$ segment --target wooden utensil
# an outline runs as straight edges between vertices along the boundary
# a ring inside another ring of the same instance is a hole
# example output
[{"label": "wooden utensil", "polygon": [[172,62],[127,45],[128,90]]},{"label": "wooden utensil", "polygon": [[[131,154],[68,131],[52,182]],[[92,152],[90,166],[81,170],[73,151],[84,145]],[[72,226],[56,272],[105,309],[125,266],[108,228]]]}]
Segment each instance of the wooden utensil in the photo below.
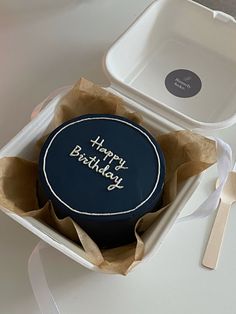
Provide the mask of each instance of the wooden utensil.
[{"label": "wooden utensil", "polygon": [[203,265],[211,269],[215,269],[216,268],[219,257],[226,225],[229,214],[230,209],[232,204],[236,201],[236,172],[230,172],[221,195],[221,201],[218,210],[211,232],[202,262],[202,266]]}]

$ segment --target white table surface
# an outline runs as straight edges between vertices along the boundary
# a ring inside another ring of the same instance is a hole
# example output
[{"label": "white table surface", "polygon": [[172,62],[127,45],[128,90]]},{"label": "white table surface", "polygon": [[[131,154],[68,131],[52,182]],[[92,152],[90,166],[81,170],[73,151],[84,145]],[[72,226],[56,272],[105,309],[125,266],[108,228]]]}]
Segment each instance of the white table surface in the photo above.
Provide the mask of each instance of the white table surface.
[{"label": "white table surface", "polygon": [[[83,76],[103,85],[109,84],[102,70],[102,57],[111,44],[143,10],[152,1],[148,0],[71,0],[66,1],[58,0],[51,1],[3,0],[0,4],[0,144],[1,147],[26,124],[33,108],[53,90],[61,86],[71,84]],[[235,293],[236,289],[236,210],[235,206],[231,213],[221,258],[217,271],[210,271],[201,267],[200,263],[214,215],[208,218],[175,225],[165,240],[161,249],[152,259],[140,266],[126,277],[100,274],[89,271],[53,249],[43,252],[43,261],[49,284],[60,309],[61,313],[112,314],[124,313],[135,314],[170,314],[174,313],[185,314],[231,314],[236,313]],[[32,292],[27,273],[27,260],[38,239],[0,211],[0,313],[19,314],[40,313]],[[186,210],[193,210],[214,184],[213,175],[209,174],[186,207]],[[233,149],[236,150],[235,136],[236,126],[217,133],[232,144]]]}]

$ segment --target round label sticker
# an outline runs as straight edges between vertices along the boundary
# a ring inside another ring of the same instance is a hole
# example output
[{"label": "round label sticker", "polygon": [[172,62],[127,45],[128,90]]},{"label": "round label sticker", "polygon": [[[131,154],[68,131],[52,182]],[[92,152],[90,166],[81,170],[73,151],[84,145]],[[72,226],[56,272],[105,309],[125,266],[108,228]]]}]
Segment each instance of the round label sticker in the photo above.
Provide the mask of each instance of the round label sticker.
[{"label": "round label sticker", "polygon": [[165,84],[168,91],[175,96],[185,98],[192,97],[199,93],[201,89],[202,85],[202,83],[199,77],[193,72],[189,70],[183,69],[177,69],[179,70],[175,70],[168,74],[165,80]]}]

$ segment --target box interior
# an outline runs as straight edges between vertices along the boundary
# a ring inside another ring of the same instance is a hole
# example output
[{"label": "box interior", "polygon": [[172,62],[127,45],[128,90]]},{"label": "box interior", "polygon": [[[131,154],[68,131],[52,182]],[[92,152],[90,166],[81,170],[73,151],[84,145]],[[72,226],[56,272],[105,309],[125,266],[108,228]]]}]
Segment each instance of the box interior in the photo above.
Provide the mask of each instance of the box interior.
[{"label": "box interior", "polygon": [[[214,125],[218,127],[224,127],[236,120],[236,113],[234,104],[236,100],[236,40],[236,21],[231,17],[221,12],[213,11],[191,1],[185,0],[160,0],[154,2],[132,26],[118,40],[109,51],[105,60],[105,67],[116,89],[124,89],[133,96],[148,100],[145,104],[156,113],[165,107],[166,112],[172,114],[172,121],[181,117],[189,122],[193,126]],[[176,69],[187,69],[197,74],[201,81],[202,87],[199,93],[192,97],[186,98],[178,97],[169,92],[165,85],[165,80],[168,74]]]}]

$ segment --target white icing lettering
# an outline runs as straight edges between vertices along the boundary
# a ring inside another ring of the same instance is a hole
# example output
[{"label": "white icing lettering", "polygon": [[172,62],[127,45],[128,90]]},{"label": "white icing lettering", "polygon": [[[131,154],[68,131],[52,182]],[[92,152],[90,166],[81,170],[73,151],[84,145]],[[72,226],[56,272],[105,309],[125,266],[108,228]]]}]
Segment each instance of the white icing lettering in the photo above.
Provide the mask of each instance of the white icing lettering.
[{"label": "white icing lettering", "polygon": [[78,157],[77,160],[78,161],[87,166],[91,169],[105,177],[115,182],[115,183],[108,186],[106,190],[111,191],[115,189],[115,188],[122,189],[124,186],[119,185],[123,179],[118,176],[114,175],[111,171],[107,171],[111,168],[109,164],[104,167],[100,167],[99,162],[100,164],[100,159],[96,159],[98,158],[96,156],[92,157],[88,157],[84,154],[86,153],[81,153],[81,147],[77,144],[70,154],[71,157]]},{"label": "white icing lettering", "polygon": [[114,183],[109,185],[107,188],[108,191],[112,191],[116,188],[118,189],[122,189],[125,187],[121,183],[124,179],[114,174],[110,169],[114,162],[119,163],[114,167],[115,171],[124,170],[129,169],[125,165],[126,161],[110,150],[103,146],[104,142],[104,139],[101,139],[99,135],[95,140],[89,140],[94,148],[99,152],[104,154],[103,161],[108,161],[107,165],[100,167],[100,159],[95,156],[91,157],[86,156],[86,154],[82,152],[82,146],[76,145],[69,155],[72,157],[77,157],[77,160],[95,172],[100,174],[104,177],[113,181]]},{"label": "white icing lettering", "polygon": [[119,185],[123,179],[121,178],[115,183],[117,184],[112,184],[108,186],[108,190],[111,191],[116,188],[121,189],[124,187]]},{"label": "white icing lettering", "polygon": [[109,178],[113,180],[117,180],[115,179],[118,177],[114,176],[115,175],[111,172],[107,172],[105,175],[106,178]]},{"label": "white icing lettering", "polygon": [[90,142],[94,143],[92,145],[93,148],[95,145],[99,146],[95,149],[99,150],[99,148],[101,148],[103,144],[104,140],[104,138],[99,144],[98,140],[99,142],[100,136],[98,136],[96,140],[91,140]]},{"label": "white icing lettering", "polygon": [[110,150],[104,147],[103,148],[104,140],[103,138],[101,141],[100,136],[96,136],[98,137],[94,140],[90,140],[91,144],[92,142],[92,147],[96,146],[96,150],[106,155],[105,156],[103,159],[103,161],[105,161],[110,158],[109,163],[110,165],[113,161],[117,161],[120,165],[121,166],[116,166],[115,169],[117,171],[123,169],[128,169],[128,167],[124,167],[124,164],[127,162],[123,160],[124,159],[118,156],[118,155],[114,153]]},{"label": "white icing lettering", "polygon": [[118,155],[114,154],[112,158],[109,162],[110,164],[114,161],[112,160],[117,161],[121,159]]},{"label": "white icing lettering", "polygon": [[80,151],[81,151],[81,147],[78,145],[76,145],[74,149],[71,151],[70,156],[78,156]]},{"label": "white icing lettering", "polygon": [[116,166],[115,169],[117,171],[121,169],[128,169],[128,167],[124,167],[124,164],[127,162],[125,160],[121,159],[120,158],[119,165]]},{"label": "white icing lettering", "polygon": [[99,165],[98,165],[100,161],[99,158],[97,161],[95,158],[96,162],[94,163],[95,164],[90,167],[93,171],[94,168],[97,173],[99,170]]},{"label": "white icing lettering", "polygon": [[105,176],[106,171],[109,170],[110,166],[108,165],[107,164],[104,168],[100,168],[98,172],[101,174],[103,175],[101,176]]},{"label": "white icing lettering", "polygon": [[88,166],[90,168],[92,168],[92,163],[96,161],[96,156],[92,157],[89,157],[90,161],[89,159]]},{"label": "white icing lettering", "polygon": [[112,157],[113,155],[114,154],[110,151],[109,151],[105,148],[100,148],[99,151],[100,152],[105,154],[106,156],[103,158],[104,162],[107,158],[108,157]]},{"label": "white icing lettering", "polygon": [[86,158],[84,153],[80,155],[78,159],[80,161],[84,161],[82,160],[86,159]]}]

